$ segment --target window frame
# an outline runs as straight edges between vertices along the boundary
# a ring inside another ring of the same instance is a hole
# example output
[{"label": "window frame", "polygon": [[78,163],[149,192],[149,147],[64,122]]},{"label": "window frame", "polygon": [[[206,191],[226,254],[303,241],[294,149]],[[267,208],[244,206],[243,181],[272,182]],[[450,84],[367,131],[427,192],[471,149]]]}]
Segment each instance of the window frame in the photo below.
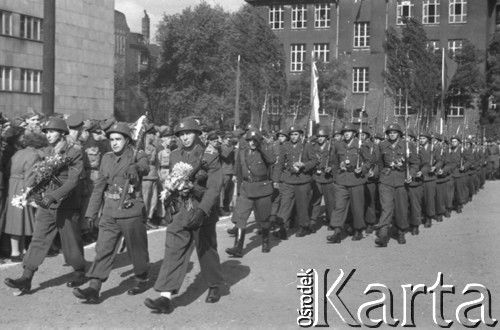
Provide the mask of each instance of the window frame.
[{"label": "window frame", "polygon": [[[464,40],[462,39],[451,39],[447,41],[448,53],[451,53],[451,57],[454,58],[455,58],[458,53],[463,49],[463,44]],[[455,45],[459,43],[459,46]]]},{"label": "window frame", "polygon": [[354,24],[353,43],[353,47],[356,48],[369,48],[370,46],[370,22],[355,22]]},{"label": "window frame", "polygon": [[[303,72],[304,70],[304,65],[306,58],[306,44],[300,43],[302,44],[291,44],[290,47],[290,72],[294,73],[295,72]],[[301,61],[298,61],[300,57]]]},{"label": "window frame", "polygon": [[7,11],[3,10],[0,10],[0,35],[6,35],[11,36],[13,35],[12,12]]},{"label": "window frame", "polygon": [[[467,23],[467,0],[449,0],[449,21],[447,21],[451,24],[456,24]],[[460,8],[461,13],[460,14],[456,14],[456,10],[459,6],[461,9]]]},{"label": "window frame", "polygon": [[296,5],[292,5],[291,12],[291,29],[295,30],[306,29],[307,27],[307,5],[302,4],[298,4]]},{"label": "window frame", "polygon": [[[412,8],[414,7],[414,3],[410,0],[398,0],[397,6],[396,9],[396,25],[404,25],[404,18],[409,18],[413,17],[412,14]],[[408,7],[408,15],[403,16],[403,12],[405,7]]]},{"label": "window frame", "polygon": [[0,91],[12,91],[13,85],[13,71],[11,67],[4,66],[0,66]]},{"label": "window frame", "polygon": [[[328,3],[324,3],[322,4],[315,4],[314,11],[314,27],[317,29],[330,28],[331,24],[331,5]],[[321,17],[321,15],[324,10],[324,18]]]},{"label": "window frame", "polygon": [[328,43],[315,43],[313,46],[313,50],[315,58],[321,60],[322,63],[329,63],[330,61],[330,44]]},{"label": "window frame", "polygon": [[[401,89],[400,88],[396,96],[398,101],[394,103],[394,116],[397,117],[402,117],[406,115],[406,101],[404,101],[404,97]],[[408,103],[408,115],[412,114],[412,107],[410,103]]]},{"label": "window frame", "polygon": [[[423,6],[422,15],[422,24],[430,25],[435,24],[440,24],[440,0],[424,0],[422,6]],[[434,6],[434,14],[432,15],[429,14],[429,9]],[[435,21],[431,22],[430,23],[429,19],[432,17]]]},{"label": "window frame", "polygon": [[[282,5],[271,5],[273,6],[269,6],[269,24],[272,30],[279,30],[284,29],[284,6]],[[278,20],[275,19],[278,18]]]},{"label": "window frame", "polygon": [[41,94],[42,72],[38,70],[28,69],[21,69],[21,74],[20,78],[21,86],[21,92],[25,93],[36,94]]},{"label": "window frame", "polygon": [[369,67],[353,67],[352,76],[352,93],[368,93],[369,91]]},{"label": "window frame", "polygon": [[427,44],[427,48],[431,50],[434,54],[437,54],[441,49],[441,47],[440,40],[428,40]]},{"label": "window frame", "polygon": [[22,14],[20,17],[20,28],[19,32],[21,38],[25,39],[38,41],[42,41],[43,35],[43,22],[41,18],[36,17]]}]

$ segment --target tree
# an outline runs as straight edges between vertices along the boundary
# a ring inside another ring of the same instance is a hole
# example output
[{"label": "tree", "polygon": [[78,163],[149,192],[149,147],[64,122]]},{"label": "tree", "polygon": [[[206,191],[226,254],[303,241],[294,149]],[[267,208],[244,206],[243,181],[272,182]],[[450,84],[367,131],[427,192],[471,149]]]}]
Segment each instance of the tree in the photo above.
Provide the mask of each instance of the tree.
[{"label": "tree", "polygon": [[481,119],[481,123],[486,126],[487,136],[497,138],[499,137],[500,121],[500,107],[493,108],[488,106],[490,99],[497,104],[500,99],[500,32],[497,31],[494,35],[492,40],[489,45],[487,52],[486,71],[486,82],[485,95],[483,103],[485,106],[483,107],[484,111]]}]

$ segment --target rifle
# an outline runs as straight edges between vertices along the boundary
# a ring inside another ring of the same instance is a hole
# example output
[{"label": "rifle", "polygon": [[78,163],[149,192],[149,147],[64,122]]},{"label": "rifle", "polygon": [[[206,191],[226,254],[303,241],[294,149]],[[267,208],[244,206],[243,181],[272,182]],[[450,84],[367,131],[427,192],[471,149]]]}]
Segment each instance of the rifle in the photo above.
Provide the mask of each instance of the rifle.
[{"label": "rifle", "polygon": [[[363,114],[365,105],[363,105],[363,107],[360,112],[360,124],[358,138],[358,144],[357,161],[356,168],[359,168],[360,166],[360,155],[362,144],[361,136],[362,130],[363,118]],[[365,97],[366,99],[366,96]]]},{"label": "rifle", "polygon": [[264,104],[261,112],[261,116],[259,130],[262,131],[263,124],[264,112],[266,111],[268,95],[268,92],[266,91]]},{"label": "rifle", "polygon": [[463,130],[462,133],[461,149],[460,160],[460,170],[463,166],[463,157],[464,147],[465,139],[466,121],[466,116],[464,112]]},{"label": "rifle", "polygon": [[[177,198],[179,196],[179,192],[178,190],[174,190],[168,195],[166,197],[163,202],[165,209],[171,208],[171,214],[174,214],[178,212],[178,210],[175,205],[176,204],[172,204],[173,200]],[[193,181],[196,175],[199,171],[206,163],[205,159],[201,159],[195,167],[189,172],[187,176],[189,181]]]},{"label": "rifle", "polygon": [[[133,154],[132,161],[133,163],[136,159],[137,155],[144,137],[145,132],[145,128],[147,124],[147,112],[142,116],[144,116],[143,120],[139,119],[139,120],[141,127],[137,128],[139,129],[139,134],[138,132],[136,142],[137,144],[136,146],[133,150]],[[131,206],[130,203],[125,203],[126,198],[129,193],[128,192],[130,185],[130,179],[126,178],[121,194],[118,207],[118,210],[123,210],[123,208],[128,208]]]},{"label": "rifle", "polygon": [[407,128],[408,122],[408,105],[407,96],[407,92],[406,90],[405,105],[405,136],[406,144],[405,161],[407,178],[411,177],[410,176],[410,171],[409,162],[410,154],[408,137],[407,132],[408,134],[408,126]]},{"label": "rifle", "polygon": [[328,149],[327,161],[326,162],[325,167],[328,167],[328,165],[330,161],[330,155],[333,142],[333,137],[335,121],[335,117],[332,115],[331,127],[330,128],[331,137],[329,142],[330,142]]}]

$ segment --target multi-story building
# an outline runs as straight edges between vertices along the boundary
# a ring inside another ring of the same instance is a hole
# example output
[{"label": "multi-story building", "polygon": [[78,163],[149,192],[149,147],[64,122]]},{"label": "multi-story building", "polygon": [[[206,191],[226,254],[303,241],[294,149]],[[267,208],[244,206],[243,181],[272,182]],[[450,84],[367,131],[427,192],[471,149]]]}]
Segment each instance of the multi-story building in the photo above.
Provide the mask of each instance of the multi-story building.
[{"label": "multi-story building", "polygon": [[83,112],[87,118],[103,118],[111,115],[113,111],[113,22],[114,0],[58,1],[26,0],[25,1],[5,0],[0,2],[0,111],[11,116],[20,116],[29,110],[33,110],[47,114],[57,113],[70,114],[77,112]]},{"label": "multi-story building", "polygon": [[[371,125],[379,129],[386,123],[400,120],[404,112],[402,104],[391,99],[385,94],[383,73],[386,65],[386,57],[383,46],[389,25],[400,30],[404,25],[404,17],[411,17],[421,22],[426,32],[430,44],[438,51],[443,47],[452,52],[460,50],[465,39],[471,41],[479,51],[485,51],[496,28],[500,5],[497,0],[322,0],[244,0],[259,10],[283,44],[289,80],[294,79],[304,71],[304,63],[311,62],[311,53],[327,62],[334,58],[345,60],[349,72],[348,87],[345,103],[345,109],[360,109],[364,104]],[[471,124],[476,121],[478,116],[477,108],[466,109],[463,104],[457,102],[451,104],[449,111],[450,122],[461,122],[465,112]],[[321,109],[323,123],[330,122],[328,113],[332,113],[332,109]]]}]

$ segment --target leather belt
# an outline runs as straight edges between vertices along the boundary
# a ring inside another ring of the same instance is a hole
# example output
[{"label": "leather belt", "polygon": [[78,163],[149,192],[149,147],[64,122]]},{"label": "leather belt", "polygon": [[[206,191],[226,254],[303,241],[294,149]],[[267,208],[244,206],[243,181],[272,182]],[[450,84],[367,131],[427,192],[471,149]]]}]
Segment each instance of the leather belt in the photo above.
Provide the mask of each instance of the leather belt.
[{"label": "leather belt", "polygon": [[252,182],[260,182],[269,180],[267,175],[265,176],[259,176],[245,177],[244,176],[243,181]]}]

